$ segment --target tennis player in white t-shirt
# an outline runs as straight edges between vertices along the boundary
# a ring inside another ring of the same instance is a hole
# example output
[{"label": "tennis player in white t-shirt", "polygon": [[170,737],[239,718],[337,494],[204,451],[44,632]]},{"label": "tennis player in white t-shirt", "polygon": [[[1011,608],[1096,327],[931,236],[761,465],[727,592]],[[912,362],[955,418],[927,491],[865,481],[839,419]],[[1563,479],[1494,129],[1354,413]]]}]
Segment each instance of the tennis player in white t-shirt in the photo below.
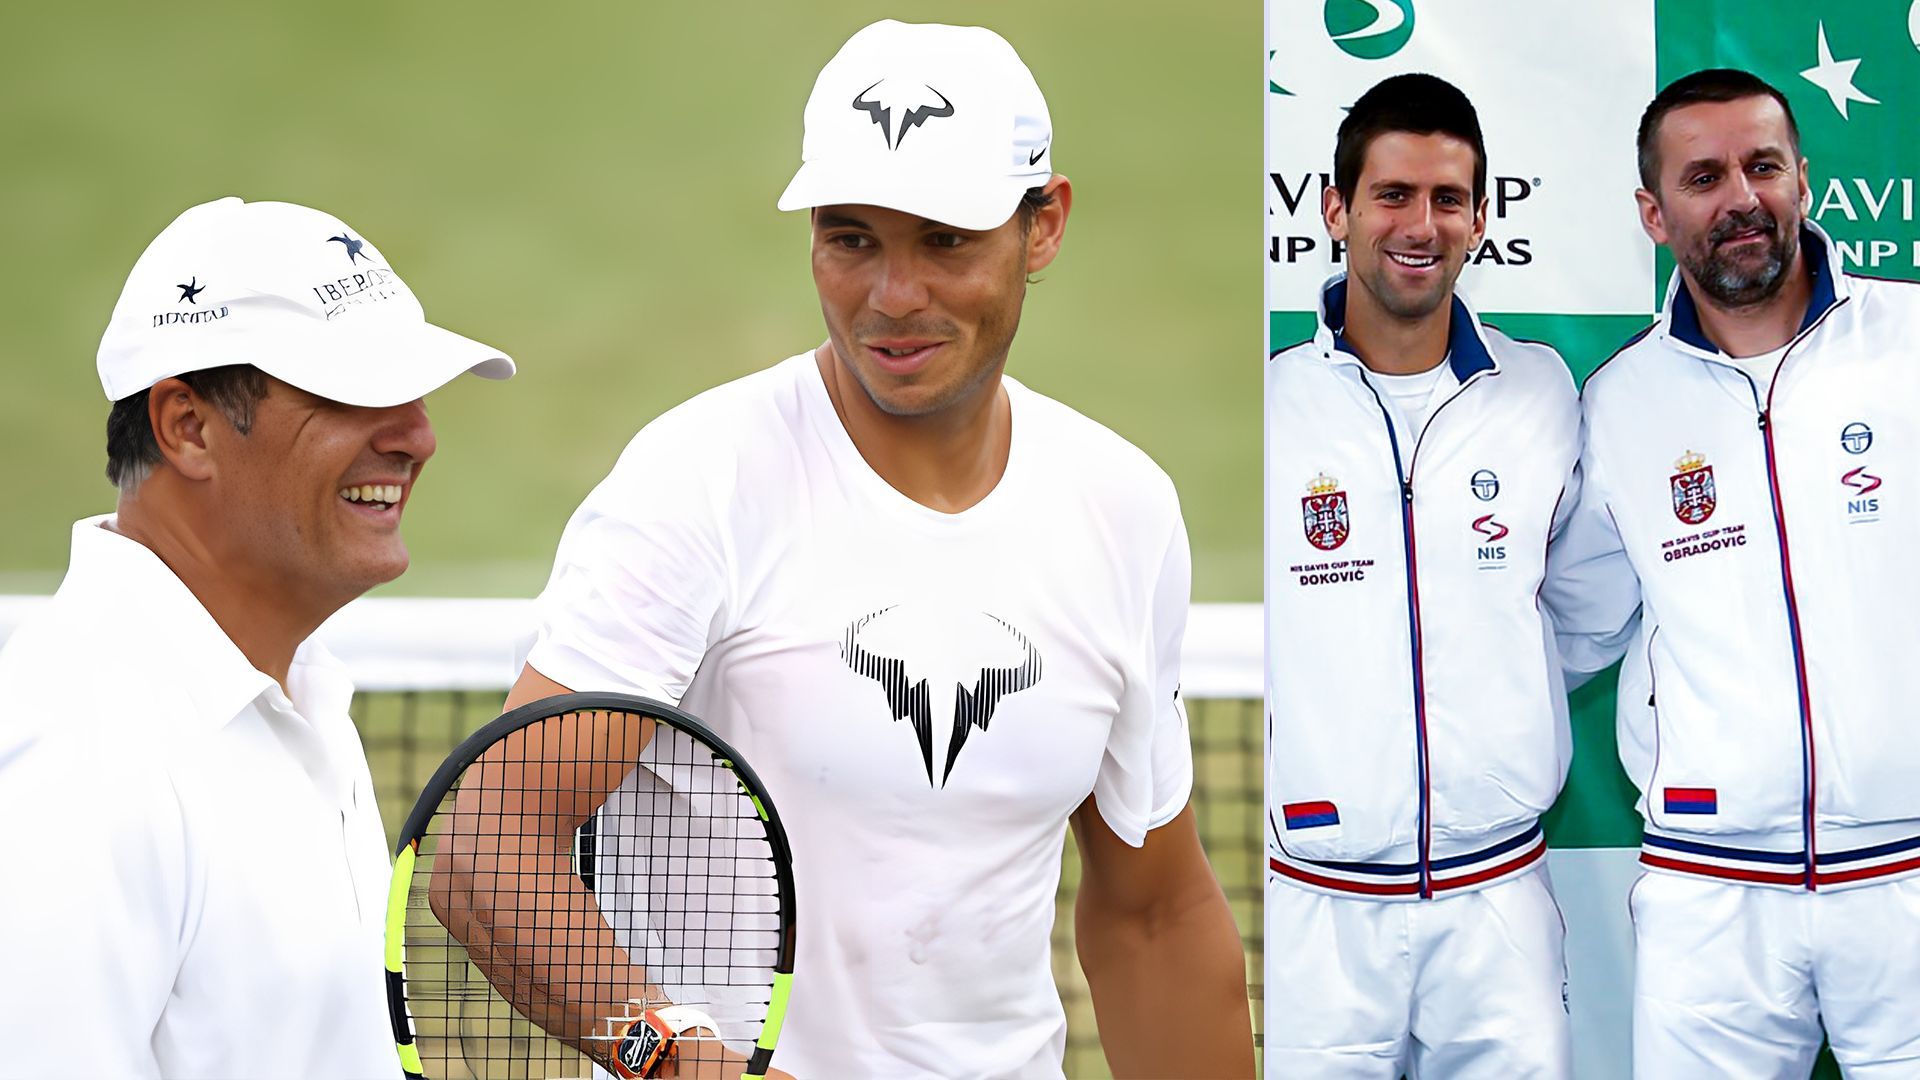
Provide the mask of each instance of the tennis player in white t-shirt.
[{"label": "tennis player in white t-shirt", "polygon": [[1192,767],[1177,671],[1189,591],[1189,547],[1172,483],[1144,454],[1097,424],[1003,375],[1028,280],[1058,254],[1073,190],[1051,170],[1049,112],[1032,76],[1006,41],[985,29],[881,22],[858,32],[823,70],[805,110],[804,163],[778,205],[812,211],[812,268],[828,330],[828,343],[693,399],[647,425],[569,523],[539,607],[540,630],[510,704],[573,690],[624,690],[678,703],[708,722],[755,766],[785,818],[793,847],[800,919],[794,993],[775,1062],[796,1077],[1061,1076],[1066,1023],[1048,961],[1063,836],[1070,822],[1086,868],[1076,914],[1079,946],[1109,1059],[1121,1075],[1252,1076],[1252,1048],[1239,935],[1200,846],[1188,801]]}]

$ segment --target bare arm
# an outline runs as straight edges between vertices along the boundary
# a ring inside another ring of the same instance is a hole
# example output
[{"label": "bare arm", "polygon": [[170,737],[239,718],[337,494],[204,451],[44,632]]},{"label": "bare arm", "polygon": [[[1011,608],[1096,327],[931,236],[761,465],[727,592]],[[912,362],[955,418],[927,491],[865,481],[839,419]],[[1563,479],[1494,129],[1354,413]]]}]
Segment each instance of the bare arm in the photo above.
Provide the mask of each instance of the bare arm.
[{"label": "bare arm", "polygon": [[[537,742],[521,733],[492,748],[469,769],[443,831],[428,895],[432,909],[502,996],[546,1031],[606,1065],[615,1044],[586,1037],[610,1035],[609,1018],[637,1016],[628,1001],[665,1002],[665,995],[619,945],[593,894],[575,873],[570,854],[575,834],[625,778],[654,732],[651,720],[604,713],[568,716],[544,724]],[[666,1076],[739,1077],[745,1061],[711,1041],[682,1042],[677,1065]],[[506,710],[572,691],[528,666],[507,696]],[[476,828],[481,819],[499,823],[496,831]]]},{"label": "bare arm", "polygon": [[[510,737],[488,750],[467,772],[444,823],[428,894],[431,908],[500,993],[544,1029],[593,1056],[604,1058],[609,1044],[583,1041],[590,1034],[608,1035],[607,1018],[628,1014],[627,999],[657,999],[660,995],[617,944],[591,893],[572,870],[572,837],[623,780],[652,733],[652,722],[605,714],[564,717]],[[528,667],[507,697],[509,709],[568,690]]]},{"label": "bare arm", "polygon": [[1254,1075],[1252,1032],[1241,940],[1231,912],[1201,848],[1191,805],[1168,823],[1149,832],[1142,848],[1130,847],[1110,830],[1089,796],[1070,819],[1084,869],[1076,906],[1077,951],[1089,983],[1106,1056],[1116,1077],[1250,1078]]},{"label": "bare arm", "polygon": [[520,676],[511,688],[503,706],[503,713],[538,700],[550,697],[571,694],[572,690],[547,677],[529,665],[524,667]]}]

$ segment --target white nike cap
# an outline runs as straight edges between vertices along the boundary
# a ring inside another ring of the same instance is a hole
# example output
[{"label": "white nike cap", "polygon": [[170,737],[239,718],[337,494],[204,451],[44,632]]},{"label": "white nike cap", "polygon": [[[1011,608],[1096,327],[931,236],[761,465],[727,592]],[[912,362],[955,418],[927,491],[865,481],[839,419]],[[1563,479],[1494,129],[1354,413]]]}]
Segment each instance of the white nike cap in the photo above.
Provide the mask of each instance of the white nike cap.
[{"label": "white nike cap", "polygon": [[308,393],[355,406],[384,407],[412,401],[467,371],[493,380],[511,377],[516,365],[501,352],[426,322],[421,305],[378,249],[335,217],[300,205],[226,198],[187,209],[152,241],[131,270],[98,349],[98,371],[106,396],[115,402],[174,375],[228,365],[249,364]]},{"label": "white nike cap", "polygon": [[988,230],[1008,222],[1026,189],[1045,184],[1052,176],[1050,115],[1034,77],[1008,42],[986,28],[884,21],[867,26],[851,37],[821,71],[804,111],[803,164],[777,203],[782,211],[836,204],[869,204],[897,210],[965,229]]}]

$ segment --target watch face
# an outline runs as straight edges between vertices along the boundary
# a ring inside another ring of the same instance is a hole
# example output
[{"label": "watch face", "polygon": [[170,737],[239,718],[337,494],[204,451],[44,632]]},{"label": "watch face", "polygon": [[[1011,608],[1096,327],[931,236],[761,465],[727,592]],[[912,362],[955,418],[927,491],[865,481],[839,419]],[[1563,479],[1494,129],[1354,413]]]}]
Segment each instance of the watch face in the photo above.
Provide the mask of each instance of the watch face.
[{"label": "watch face", "polygon": [[647,1076],[651,1067],[656,1061],[663,1041],[661,1033],[645,1020],[634,1022],[620,1043],[617,1055],[620,1064],[636,1076]]}]

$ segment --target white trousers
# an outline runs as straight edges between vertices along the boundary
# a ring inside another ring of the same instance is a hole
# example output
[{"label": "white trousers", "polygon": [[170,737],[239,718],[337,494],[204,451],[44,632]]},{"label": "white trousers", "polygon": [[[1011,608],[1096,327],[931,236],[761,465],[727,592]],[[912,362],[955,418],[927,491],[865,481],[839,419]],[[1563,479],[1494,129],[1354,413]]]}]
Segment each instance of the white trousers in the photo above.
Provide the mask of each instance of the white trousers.
[{"label": "white trousers", "polygon": [[1572,1075],[1562,919],[1543,868],[1485,889],[1425,902],[1392,902],[1324,895],[1270,876],[1267,891],[1265,1072],[1268,1080],[1396,1080],[1403,1075],[1430,1080],[1561,1080]]},{"label": "white trousers", "polygon": [[1696,1080],[1704,1076],[1805,1080],[1824,1031],[1846,1076],[1858,1080],[1920,1077],[1920,878],[1830,892],[1788,891],[1651,871],[1638,880],[1628,901],[1635,927],[1634,1058],[1636,1080]]}]

